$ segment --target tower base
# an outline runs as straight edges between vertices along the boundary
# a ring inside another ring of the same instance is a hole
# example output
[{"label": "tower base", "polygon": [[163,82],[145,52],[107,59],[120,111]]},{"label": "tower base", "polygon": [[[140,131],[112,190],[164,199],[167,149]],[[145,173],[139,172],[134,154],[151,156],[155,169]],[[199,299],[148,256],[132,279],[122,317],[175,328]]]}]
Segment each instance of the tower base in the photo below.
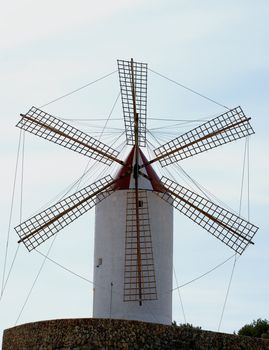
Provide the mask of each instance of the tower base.
[{"label": "tower base", "polygon": [[4,331],[2,350],[67,350],[120,349],[190,349],[197,350],[204,349],[219,350],[224,349],[269,350],[269,341],[256,338],[246,337],[200,330],[189,325],[183,326],[171,326],[135,321],[104,319],[60,319],[55,320],[36,322],[25,324],[8,329]]}]

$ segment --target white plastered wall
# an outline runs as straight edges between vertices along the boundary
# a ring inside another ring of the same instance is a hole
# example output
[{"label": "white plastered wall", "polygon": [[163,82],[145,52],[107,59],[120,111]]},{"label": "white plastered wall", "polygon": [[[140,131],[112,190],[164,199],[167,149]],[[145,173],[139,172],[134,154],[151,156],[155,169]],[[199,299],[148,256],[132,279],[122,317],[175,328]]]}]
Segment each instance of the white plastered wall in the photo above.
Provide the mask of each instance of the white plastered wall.
[{"label": "white plastered wall", "polygon": [[172,320],[172,281],[173,247],[173,207],[161,199],[153,192],[147,190],[154,259],[156,279],[157,293],[158,299],[153,301],[143,301],[142,306],[137,302],[124,302],[123,298],[125,239],[125,231],[127,190],[120,190],[115,192],[96,206],[95,221],[95,243],[94,266],[94,280],[95,284],[94,288],[93,317],[136,320],[166,324],[171,324]]}]

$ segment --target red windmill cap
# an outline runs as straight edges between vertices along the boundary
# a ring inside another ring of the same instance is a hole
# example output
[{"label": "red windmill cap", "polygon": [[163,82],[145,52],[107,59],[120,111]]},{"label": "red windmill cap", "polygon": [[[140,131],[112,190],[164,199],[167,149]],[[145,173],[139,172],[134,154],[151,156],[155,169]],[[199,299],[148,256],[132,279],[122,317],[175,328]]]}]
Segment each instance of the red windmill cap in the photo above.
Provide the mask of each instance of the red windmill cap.
[{"label": "red windmill cap", "polygon": [[[152,190],[160,192],[164,192],[163,186],[158,176],[154,170],[151,165],[148,164],[148,160],[139,148],[139,153],[138,162],[139,166],[143,167],[139,170],[146,175],[144,176],[142,175],[138,177],[138,188],[141,189]],[[135,182],[133,174],[133,168],[135,161],[135,146],[133,146],[125,161],[123,166],[119,170],[116,176],[116,181],[113,188],[114,190],[131,189],[135,189]]]}]

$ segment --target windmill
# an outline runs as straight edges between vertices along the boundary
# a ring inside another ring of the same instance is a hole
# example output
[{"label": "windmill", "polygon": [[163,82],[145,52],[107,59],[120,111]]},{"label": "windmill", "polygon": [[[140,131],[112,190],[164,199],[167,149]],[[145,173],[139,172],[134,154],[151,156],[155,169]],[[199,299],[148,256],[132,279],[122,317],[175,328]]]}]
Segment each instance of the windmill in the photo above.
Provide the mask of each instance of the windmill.
[{"label": "windmill", "polygon": [[173,208],[177,209],[237,253],[242,254],[249,244],[253,244],[252,239],[259,228],[249,222],[164,176],[159,178],[152,166],[158,162],[164,167],[241,138],[246,137],[254,133],[248,118],[240,107],[234,108],[155,149],[153,158],[148,160],[142,150],[147,141],[147,64],[131,61],[117,60],[126,137],[126,144],[130,146],[130,151],[126,159],[120,159],[118,151],[59,119],[33,106],[26,114],[21,114],[21,120],[16,124],[19,128],[109,166],[116,163],[121,167],[114,178],[108,175],[67,197],[52,206],[15,227],[20,240],[30,252],[90,209],[96,206],[95,223],[94,271],[95,287],[93,305],[93,317],[130,319],[171,324],[172,318],[172,293],[166,292],[172,289],[173,223]]}]

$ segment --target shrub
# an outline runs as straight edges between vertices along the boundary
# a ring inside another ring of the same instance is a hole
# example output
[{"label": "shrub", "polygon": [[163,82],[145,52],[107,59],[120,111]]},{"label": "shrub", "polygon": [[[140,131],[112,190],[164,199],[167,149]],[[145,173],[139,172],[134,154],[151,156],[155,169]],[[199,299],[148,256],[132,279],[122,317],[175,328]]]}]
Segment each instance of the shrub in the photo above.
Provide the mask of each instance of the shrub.
[{"label": "shrub", "polygon": [[263,335],[267,333],[269,330],[269,321],[265,319],[263,320],[259,318],[260,319],[254,320],[251,324],[247,324],[242,327],[238,332],[238,335],[241,335],[255,337],[259,338]]}]

